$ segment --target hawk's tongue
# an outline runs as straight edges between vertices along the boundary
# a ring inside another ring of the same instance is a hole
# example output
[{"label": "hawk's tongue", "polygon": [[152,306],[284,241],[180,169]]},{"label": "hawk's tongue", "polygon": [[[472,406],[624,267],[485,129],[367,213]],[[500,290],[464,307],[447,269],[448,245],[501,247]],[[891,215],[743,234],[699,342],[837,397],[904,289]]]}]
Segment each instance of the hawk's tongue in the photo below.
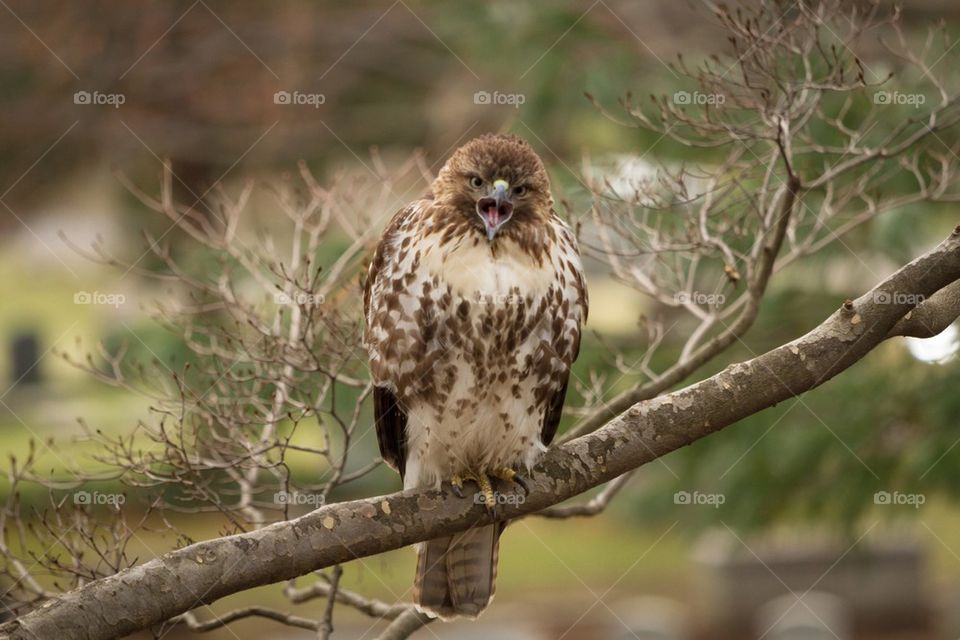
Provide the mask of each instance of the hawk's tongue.
[{"label": "hawk's tongue", "polygon": [[488,223],[491,227],[495,227],[499,225],[500,217],[498,208],[495,204],[486,208],[486,216]]}]

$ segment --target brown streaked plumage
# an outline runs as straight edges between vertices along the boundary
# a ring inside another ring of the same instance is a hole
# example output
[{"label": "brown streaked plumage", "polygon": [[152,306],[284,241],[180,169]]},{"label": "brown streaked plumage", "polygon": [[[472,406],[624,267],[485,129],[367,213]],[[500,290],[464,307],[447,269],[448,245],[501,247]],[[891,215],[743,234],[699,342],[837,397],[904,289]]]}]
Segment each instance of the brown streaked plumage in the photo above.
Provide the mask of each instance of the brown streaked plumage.
[{"label": "brown streaked plumage", "polygon": [[[548,178],[541,160],[527,143],[515,136],[485,135],[466,143],[449,158],[425,196],[399,211],[386,227],[369,269],[364,295],[367,346],[374,383],[376,429],[382,457],[402,475],[404,488],[440,486],[441,481],[475,477],[481,486],[489,475],[507,475],[530,468],[553,438],[559,424],[571,366],[579,351],[580,328],[587,315],[587,293],[575,236],[554,211]],[[500,524],[430,541],[419,548],[415,600],[422,609],[442,617],[479,615],[493,597]]]}]

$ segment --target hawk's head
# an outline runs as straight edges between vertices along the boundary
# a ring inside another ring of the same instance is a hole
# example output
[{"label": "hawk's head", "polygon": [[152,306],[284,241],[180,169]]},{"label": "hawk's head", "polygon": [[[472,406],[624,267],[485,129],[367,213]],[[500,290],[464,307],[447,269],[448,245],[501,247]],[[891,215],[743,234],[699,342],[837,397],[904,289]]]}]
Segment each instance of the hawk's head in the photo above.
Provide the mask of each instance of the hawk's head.
[{"label": "hawk's head", "polygon": [[482,232],[491,243],[498,234],[509,233],[511,229],[521,233],[526,226],[545,224],[550,218],[552,207],[549,180],[541,160],[528,143],[517,136],[486,134],[471,141],[457,149],[442,168],[432,186],[433,199],[460,215],[465,216],[477,230]]}]

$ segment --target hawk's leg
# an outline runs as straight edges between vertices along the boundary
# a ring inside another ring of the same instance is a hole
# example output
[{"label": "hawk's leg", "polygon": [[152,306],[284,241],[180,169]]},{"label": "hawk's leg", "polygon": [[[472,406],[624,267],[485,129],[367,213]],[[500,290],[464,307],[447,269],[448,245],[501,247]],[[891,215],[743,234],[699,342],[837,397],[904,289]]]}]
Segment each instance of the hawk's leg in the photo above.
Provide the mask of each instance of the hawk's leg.
[{"label": "hawk's leg", "polygon": [[484,499],[484,503],[489,510],[495,510],[496,500],[492,484],[487,474],[483,473],[475,473],[471,471],[469,472],[455,474],[451,479],[451,483],[453,491],[458,497],[463,498],[464,496],[462,489],[464,480],[472,480],[477,484],[478,488]]},{"label": "hawk's leg", "polygon": [[525,477],[520,474],[514,469],[507,467],[495,467],[490,471],[490,475],[505,481],[513,483],[521,487],[525,495],[529,495],[530,491],[530,487]]}]

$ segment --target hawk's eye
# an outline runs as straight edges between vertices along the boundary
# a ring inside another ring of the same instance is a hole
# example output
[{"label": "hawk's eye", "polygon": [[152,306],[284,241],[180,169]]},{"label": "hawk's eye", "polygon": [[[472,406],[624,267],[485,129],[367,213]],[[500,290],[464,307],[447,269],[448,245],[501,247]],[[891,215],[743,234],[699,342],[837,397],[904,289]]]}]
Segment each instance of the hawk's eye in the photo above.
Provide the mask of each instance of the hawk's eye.
[{"label": "hawk's eye", "polygon": [[470,185],[474,188],[478,188],[482,187],[484,182],[483,179],[478,176],[472,176],[469,181]]},{"label": "hawk's eye", "polygon": [[525,195],[527,191],[527,187],[523,185],[519,185],[513,188],[513,195],[519,197]]}]

